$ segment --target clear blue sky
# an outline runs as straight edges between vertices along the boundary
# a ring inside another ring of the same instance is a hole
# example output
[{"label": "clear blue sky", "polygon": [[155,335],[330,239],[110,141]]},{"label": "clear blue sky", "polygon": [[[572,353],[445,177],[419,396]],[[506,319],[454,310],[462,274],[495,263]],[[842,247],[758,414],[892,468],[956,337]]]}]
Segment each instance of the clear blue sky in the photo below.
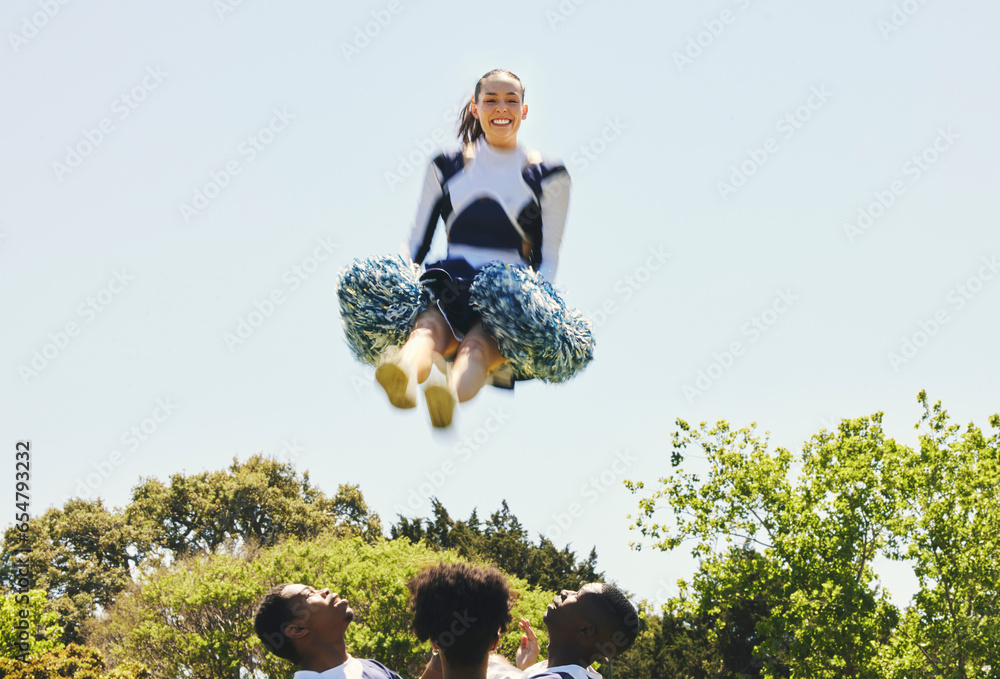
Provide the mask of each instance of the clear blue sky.
[{"label": "clear blue sky", "polygon": [[[11,0],[0,11],[3,108],[0,112],[0,308],[3,312],[0,446],[33,441],[32,508],[37,514],[84,489],[122,507],[141,478],[216,469],[259,452],[291,459],[330,494],[340,482],[357,483],[387,524],[402,510],[426,515],[428,489],[456,516],[494,511],[504,498],[528,528],[584,553],[596,544],[601,569],[640,596],[660,601],[693,567],[688,555],[630,551],[628,522],[637,500],[620,485],[624,477],[652,481],[667,471],[674,418],[757,424],[793,450],[822,426],[882,409],[890,436],[913,443],[920,388],[966,423],[1000,410],[997,124],[998,6],[985,0],[800,3],[748,0],[695,3],[515,2],[506,3],[181,1],[160,3]],[[598,343],[596,361],[566,385],[520,384],[513,395],[490,389],[462,409],[451,434],[432,433],[425,413],[393,410],[343,344],[334,292],[337,271],[353,257],[396,251],[410,225],[426,158],[454,141],[454,113],[481,74],[495,67],[512,69],[528,88],[521,143],[565,160],[575,181],[557,283],[570,304],[594,313]],[[887,568],[886,585],[899,597],[913,584]],[[564,530],[556,521],[576,503],[580,508]]]}]

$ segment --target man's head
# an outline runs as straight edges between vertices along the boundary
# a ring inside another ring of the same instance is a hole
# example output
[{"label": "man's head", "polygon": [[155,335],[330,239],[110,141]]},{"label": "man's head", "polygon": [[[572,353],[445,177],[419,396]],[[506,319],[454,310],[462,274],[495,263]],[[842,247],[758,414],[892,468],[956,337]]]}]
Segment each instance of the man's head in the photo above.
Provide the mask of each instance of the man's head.
[{"label": "man's head", "polygon": [[613,585],[598,583],[589,583],[576,592],[564,590],[554,598],[543,616],[549,635],[550,658],[553,654],[561,658],[589,663],[602,657],[611,659],[616,657],[628,649],[634,642],[639,632],[639,622],[636,610],[619,589]]},{"label": "man's head", "polygon": [[283,583],[276,586],[269,591],[259,605],[254,620],[256,633],[266,648],[277,656],[299,664],[310,648],[326,644],[333,640],[341,640],[354,615],[348,601],[327,589],[318,590],[308,585]]},{"label": "man's head", "polygon": [[443,564],[426,569],[410,581],[413,630],[420,641],[429,640],[442,656],[445,663],[453,667],[475,667],[484,662],[511,620],[510,609],[513,599],[506,578],[496,568],[471,566],[467,564]]}]

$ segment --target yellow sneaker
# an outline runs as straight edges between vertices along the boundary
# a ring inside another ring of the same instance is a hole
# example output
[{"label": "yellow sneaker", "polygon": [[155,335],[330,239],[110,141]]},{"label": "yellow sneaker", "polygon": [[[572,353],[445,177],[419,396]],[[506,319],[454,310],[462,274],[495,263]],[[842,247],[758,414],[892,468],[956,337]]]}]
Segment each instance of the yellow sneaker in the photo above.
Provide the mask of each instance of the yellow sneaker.
[{"label": "yellow sneaker", "polygon": [[415,407],[417,402],[417,388],[416,381],[404,369],[399,362],[400,349],[395,346],[390,346],[381,353],[375,372],[375,378],[385,391],[391,404],[398,408],[406,409]]},{"label": "yellow sneaker", "polygon": [[451,425],[455,407],[458,402],[457,393],[451,382],[450,369],[443,374],[433,374],[428,380],[424,389],[424,395],[432,425],[437,428],[446,428]]}]

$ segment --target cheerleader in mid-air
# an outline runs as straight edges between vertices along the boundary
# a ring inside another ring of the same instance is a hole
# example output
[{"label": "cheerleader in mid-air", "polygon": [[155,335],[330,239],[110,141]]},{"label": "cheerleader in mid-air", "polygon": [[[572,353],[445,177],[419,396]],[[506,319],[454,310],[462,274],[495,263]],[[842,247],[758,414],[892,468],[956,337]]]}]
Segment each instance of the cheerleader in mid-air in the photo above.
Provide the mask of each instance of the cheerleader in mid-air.
[{"label": "cheerleader in mid-air", "polygon": [[[570,178],[565,166],[517,145],[517,133],[527,114],[522,81],[510,71],[495,69],[480,78],[459,126],[460,151],[441,153],[429,163],[416,216],[407,245],[406,257],[384,257],[356,260],[341,272],[338,294],[347,342],[359,360],[376,366],[375,377],[395,407],[412,409],[417,403],[417,383],[426,383],[424,394],[433,426],[449,427],[455,405],[473,398],[486,383],[512,389],[514,381],[536,378],[549,382],[565,382],[592,360],[594,343],[590,321],[565,305],[552,286],[568,207]],[[448,244],[446,258],[419,269],[429,251],[439,218],[445,223]],[[437,362],[443,374],[429,380],[436,360],[444,358],[454,363]]]}]

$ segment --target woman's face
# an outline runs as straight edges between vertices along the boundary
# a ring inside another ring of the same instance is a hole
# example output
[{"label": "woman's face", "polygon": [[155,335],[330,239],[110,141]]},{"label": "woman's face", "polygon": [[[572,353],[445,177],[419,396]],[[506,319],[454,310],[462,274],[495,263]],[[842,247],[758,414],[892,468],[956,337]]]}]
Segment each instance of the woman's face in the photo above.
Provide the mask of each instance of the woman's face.
[{"label": "woman's face", "polygon": [[527,115],[527,106],[522,103],[521,87],[517,81],[510,77],[502,74],[496,74],[482,81],[478,103],[474,99],[470,104],[470,110],[473,116],[479,119],[487,141],[491,146],[503,149],[512,149],[516,147],[516,136],[521,122]]}]

